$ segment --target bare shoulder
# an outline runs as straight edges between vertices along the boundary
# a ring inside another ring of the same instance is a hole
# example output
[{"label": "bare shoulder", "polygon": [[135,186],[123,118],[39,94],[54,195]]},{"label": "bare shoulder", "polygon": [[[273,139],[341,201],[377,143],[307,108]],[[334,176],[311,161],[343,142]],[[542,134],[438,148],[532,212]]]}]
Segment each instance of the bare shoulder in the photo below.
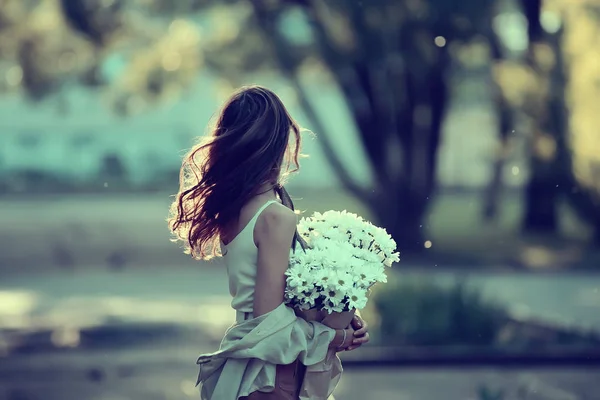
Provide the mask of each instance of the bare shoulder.
[{"label": "bare shoulder", "polygon": [[280,242],[278,241],[289,242],[286,246],[290,246],[297,224],[297,216],[292,210],[278,203],[274,203],[266,208],[261,214],[256,222],[255,230],[254,234],[256,243],[260,246],[260,242]]}]

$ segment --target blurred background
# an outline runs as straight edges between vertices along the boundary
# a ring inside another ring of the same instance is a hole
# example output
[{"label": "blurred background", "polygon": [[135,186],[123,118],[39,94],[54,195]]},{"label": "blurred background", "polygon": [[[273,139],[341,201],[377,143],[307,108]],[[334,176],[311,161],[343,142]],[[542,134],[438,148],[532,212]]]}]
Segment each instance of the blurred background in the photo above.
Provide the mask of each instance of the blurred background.
[{"label": "blurred background", "polygon": [[60,399],[195,399],[196,355],[215,350],[226,328],[233,321],[224,269],[218,260],[203,264],[187,258],[170,239],[165,220],[171,197],[177,190],[181,156],[205,130],[223,100],[242,84],[264,84],[278,93],[304,128],[302,169],[286,186],[303,212],[348,209],[386,228],[398,243],[402,261],[391,269],[389,284],[376,287],[364,315],[371,325],[372,342],[358,351],[342,354],[347,372],[337,392],[337,399],[599,399],[600,353],[600,165],[600,1],[591,0],[0,0],[0,400]]}]

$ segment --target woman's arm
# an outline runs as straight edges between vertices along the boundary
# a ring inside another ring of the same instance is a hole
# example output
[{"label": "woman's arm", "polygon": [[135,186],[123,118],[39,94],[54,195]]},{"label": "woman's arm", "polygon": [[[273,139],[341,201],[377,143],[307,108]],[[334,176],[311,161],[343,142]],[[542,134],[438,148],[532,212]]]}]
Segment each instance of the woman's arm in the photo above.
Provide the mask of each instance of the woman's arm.
[{"label": "woman's arm", "polygon": [[[283,303],[286,284],[286,278],[285,273],[288,267],[290,250],[297,222],[296,215],[293,211],[281,206],[276,205],[267,207],[261,214],[256,223],[254,235],[258,248],[257,272],[256,276],[253,315],[257,317],[272,311]],[[350,328],[345,330],[337,330],[329,347],[333,348],[344,348],[352,344],[354,337],[354,330]]]}]

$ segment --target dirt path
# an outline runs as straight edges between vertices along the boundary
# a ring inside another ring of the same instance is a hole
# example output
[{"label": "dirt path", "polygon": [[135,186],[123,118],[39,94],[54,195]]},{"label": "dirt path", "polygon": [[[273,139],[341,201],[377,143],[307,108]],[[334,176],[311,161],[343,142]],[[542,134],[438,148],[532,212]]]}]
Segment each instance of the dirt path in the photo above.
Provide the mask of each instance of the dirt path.
[{"label": "dirt path", "polygon": [[[561,369],[557,370],[481,369],[354,369],[347,369],[336,392],[336,400],[362,400],[367,399],[388,400],[483,400],[478,393],[483,389],[493,392],[501,391],[504,395],[500,400],[598,400],[597,380],[600,370]],[[69,368],[68,359],[61,364],[53,363],[51,359],[38,356],[34,364],[38,367],[7,374],[0,373],[0,399],[13,400],[164,400],[199,399],[198,392],[194,387],[196,368],[192,363],[150,361],[142,356],[138,357],[130,353],[104,355],[111,356],[113,367],[89,358],[88,367],[78,364],[76,368]],[[114,365],[116,361],[122,361],[122,365]]]}]

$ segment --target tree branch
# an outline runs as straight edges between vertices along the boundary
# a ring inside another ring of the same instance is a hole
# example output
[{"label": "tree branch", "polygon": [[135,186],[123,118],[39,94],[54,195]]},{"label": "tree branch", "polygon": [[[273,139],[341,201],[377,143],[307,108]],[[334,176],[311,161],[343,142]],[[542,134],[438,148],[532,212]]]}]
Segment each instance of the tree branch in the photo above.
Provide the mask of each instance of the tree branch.
[{"label": "tree branch", "polygon": [[306,5],[305,11],[315,34],[317,44],[320,48],[320,53],[331,70],[344,96],[360,134],[360,139],[363,146],[379,181],[385,185],[391,182],[387,166],[385,134],[389,133],[381,124],[385,121],[385,117],[377,117],[378,105],[374,99],[379,95],[373,91],[371,71],[382,66],[372,67],[369,62],[382,60],[374,59],[368,49],[375,45],[363,37],[369,32],[361,18],[365,18],[357,9],[359,5],[352,3],[346,5],[353,7],[350,11],[350,17],[358,43],[356,47],[359,54],[349,55],[344,55],[332,44],[332,40],[324,27],[326,22],[318,12],[316,2],[311,0],[310,5]]},{"label": "tree branch", "polygon": [[323,132],[319,141],[326,156],[329,160],[332,167],[342,183],[346,188],[350,192],[360,200],[368,204],[371,201],[369,192],[358,185],[350,175],[342,163],[329,136],[325,133],[325,128],[308,98],[306,91],[300,82],[295,70],[295,64],[289,55],[287,45],[276,28],[275,23],[277,15],[264,5],[263,1],[259,0],[251,0],[260,29],[265,33],[265,37],[271,45],[276,59],[285,77],[289,80],[297,94],[299,102],[307,117],[311,123],[318,132]]},{"label": "tree branch", "polygon": [[[501,151],[496,155],[496,159],[493,162],[492,177],[487,187],[484,191],[483,209],[482,211],[484,220],[491,221],[497,216],[498,212],[499,198],[504,185],[502,175],[506,161],[506,157],[505,150],[508,144],[514,124],[512,112],[510,106],[502,93],[501,88],[498,82],[494,82],[494,101],[496,105],[496,110],[499,120],[499,139],[501,147]],[[504,56],[497,34],[490,28],[487,32],[488,43],[490,43],[492,62],[500,62],[504,60]]]}]

